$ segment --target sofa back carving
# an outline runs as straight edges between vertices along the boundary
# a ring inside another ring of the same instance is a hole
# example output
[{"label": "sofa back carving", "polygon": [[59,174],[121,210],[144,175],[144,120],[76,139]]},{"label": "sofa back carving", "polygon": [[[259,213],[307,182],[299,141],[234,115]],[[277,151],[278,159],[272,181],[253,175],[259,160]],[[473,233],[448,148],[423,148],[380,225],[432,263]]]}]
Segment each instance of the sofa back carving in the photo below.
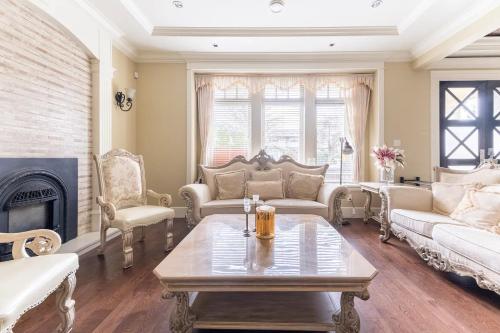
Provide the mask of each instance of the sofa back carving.
[{"label": "sofa back carving", "polygon": [[143,158],[139,155],[134,155],[122,149],[115,149],[101,156],[94,156],[98,174],[98,179],[100,192],[105,201],[113,203],[117,209],[132,206],[140,206],[146,204],[146,187]]},{"label": "sofa back carving", "polygon": [[286,181],[290,173],[294,171],[308,174],[325,176],[329,166],[328,164],[317,166],[310,166],[299,163],[289,156],[285,155],[281,156],[277,161],[269,155],[263,150],[249,160],[248,160],[242,155],[237,156],[227,163],[221,166],[214,167],[202,166],[200,164],[200,171],[202,183],[206,183],[208,187],[213,201],[217,196],[217,187],[215,181],[215,174],[220,173],[239,170],[247,170],[247,177],[250,177],[252,171],[263,170],[278,169],[282,169],[282,175],[286,187]]},{"label": "sofa back carving", "polygon": [[473,182],[481,183],[486,185],[495,184],[500,184],[500,169],[497,164],[489,163],[484,163],[477,168],[472,170],[457,170],[440,167],[434,167],[435,181],[439,182],[450,183],[475,183]]}]

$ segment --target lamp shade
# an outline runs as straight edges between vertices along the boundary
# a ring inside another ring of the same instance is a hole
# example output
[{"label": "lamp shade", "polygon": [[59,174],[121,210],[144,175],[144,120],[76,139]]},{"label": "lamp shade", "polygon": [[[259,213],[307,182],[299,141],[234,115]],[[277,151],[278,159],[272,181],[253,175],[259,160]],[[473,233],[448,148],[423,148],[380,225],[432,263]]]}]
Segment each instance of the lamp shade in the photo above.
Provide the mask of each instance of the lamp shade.
[{"label": "lamp shade", "polygon": [[130,100],[134,100],[135,98],[136,93],[136,89],[134,88],[127,88],[126,90],[127,98],[132,99]]},{"label": "lamp shade", "polygon": [[353,149],[352,147],[347,140],[346,140],[342,149],[342,153],[346,155],[349,155],[353,153]]}]

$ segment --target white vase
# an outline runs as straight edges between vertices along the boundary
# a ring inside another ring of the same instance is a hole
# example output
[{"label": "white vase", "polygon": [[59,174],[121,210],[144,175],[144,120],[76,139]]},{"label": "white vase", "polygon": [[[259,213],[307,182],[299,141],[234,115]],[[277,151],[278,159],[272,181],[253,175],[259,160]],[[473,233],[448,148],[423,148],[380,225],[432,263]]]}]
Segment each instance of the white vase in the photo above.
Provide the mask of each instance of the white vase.
[{"label": "white vase", "polygon": [[392,184],[394,183],[394,176],[395,170],[392,168],[383,168],[381,169],[380,170],[380,181],[381,183]]}]

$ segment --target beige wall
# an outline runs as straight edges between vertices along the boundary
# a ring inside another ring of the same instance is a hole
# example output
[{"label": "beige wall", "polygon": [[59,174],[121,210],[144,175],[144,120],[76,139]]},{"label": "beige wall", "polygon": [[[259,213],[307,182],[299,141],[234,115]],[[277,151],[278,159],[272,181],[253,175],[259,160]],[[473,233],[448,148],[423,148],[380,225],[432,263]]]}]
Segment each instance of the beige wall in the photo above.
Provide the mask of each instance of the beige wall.
[{"label": "beige wall", "polygon": [[416,176],[420,176],[424,180],[430,180],[432,168],[430,158],[431,143],[430,138],[430,71],[415,71],[410,63],[385,63],[384,112],[384,134],[385,142],[388,146],[392,146],[395,139],[401,140],[401,148],[405,150],[408,165],[403,169],[398,169],[396,173],[397,181],[400,175],[412,179]]},{"label": "beige wall", "polygon": [[[113,105],[112,112],[112,148],[122,148],[134,153],[136,153],[136,137],[137,131],[136,127],[137,119],[137,103],[134,101],[132,108],[127,112],[122,111],[116,104],[114,96],[117,91],[124,91],[125,88],[137,88],[136,81],[133,75],[136,70],[137,65],[119,50],[113,47],[112,62],[113,67],[115,70],[112,82],[112,90],[113,94],[112,101]],[[138,90],[136,95],[139,95]]]},{"label": "beige wall", "polygon": [[173,206],[186,206],[177,193],[178,189],[185,184],[186,176],[186,127],[186,64],[138,64],[137,68],[140,76],[137,82],[137,152],[144,157],[148,187],[157,191],[171,194],[173,198]]}]

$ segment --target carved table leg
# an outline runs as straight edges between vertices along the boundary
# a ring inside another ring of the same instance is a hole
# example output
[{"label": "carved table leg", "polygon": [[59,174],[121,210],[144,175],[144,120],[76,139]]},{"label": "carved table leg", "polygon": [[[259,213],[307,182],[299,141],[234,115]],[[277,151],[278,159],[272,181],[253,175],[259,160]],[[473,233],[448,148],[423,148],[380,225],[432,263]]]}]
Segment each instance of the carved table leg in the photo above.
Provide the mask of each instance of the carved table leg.
[{"label": "carved table leg", "polygon": [[173,230],[173,219],[167,219],[166,222],[166,238],[165,251],[167,251],[167,252],[173,249],[174,245],[173,236],[172,228]]},{"label": "carved table leg", "polygon": [[369,222],[369,220],[372,216],[373,215],[371,211],[372,193],[368,191],[362,191],[365,193],[366,197],[364,205],[364,216],[363,220],[365,224]]},{"label": "carved table leg", "polygon": [[140,234],[139,241],[142,242],[146,241],[145,240],[146,227],[145,226],[141,226],[140,228],[139,226]]},{"label": "carved table leg", "polygon": [[58,333],[67,333],[72,331],[75,317],[75,307],[74,309],[75,302],[72,298],[76,283],[75,273],[71,273],[63,282],[58,289],[56,295],[56,300],[57,308],[61,318],[62,322],[58,327],[57,330]]},{"label": "carved table leg", "polygon": [[172,311],[170,317],[169,326],[171,333],[188,333],[192,332],[192,329],[195,318],[195,316],[189,306],[189,293],[185,292],[166,292],[163,297],[169,299],[176,297],[176,306]]},{"label": "carved table leg", "polygon": [[334,201],[334,215],[335,213],[334,220],[335,224],[339,226],[349,223],[346,221],[344,221],[341,206],[341,201],[346,198],[346,194],[344,192],[340,192],[335,196]]},{"label": "carved table leg", "polygon": [[124,258],[123,263],[123,269],[128,268],[132,266],[133,264],[133,229],[127,229],[129,230],[122,231],[123,251]]},{"label": "carved table leg", "polygon": [[361,292],[342,292],[341,297],[341,308],[340,313],[333,315],[333,319],[335,326],[335,333],[356,333],[360,331],[360,319],[358,314],[355,308],[354,301],[354,297],[357,297],[363,300],[367,300],[369,298],[369,294],[367,290]]},{"label": "carved table leg", "polygon": [[385,192],[381,192],[379,193],[381,200],[381,205],[379,219],[380,217],[381,228],[380,230],[381,234],[379,237],[382,242],[386,242],[389,240],[391,233],[390,228],[390,224],[388,218],[388,201],[387,196]]}]

